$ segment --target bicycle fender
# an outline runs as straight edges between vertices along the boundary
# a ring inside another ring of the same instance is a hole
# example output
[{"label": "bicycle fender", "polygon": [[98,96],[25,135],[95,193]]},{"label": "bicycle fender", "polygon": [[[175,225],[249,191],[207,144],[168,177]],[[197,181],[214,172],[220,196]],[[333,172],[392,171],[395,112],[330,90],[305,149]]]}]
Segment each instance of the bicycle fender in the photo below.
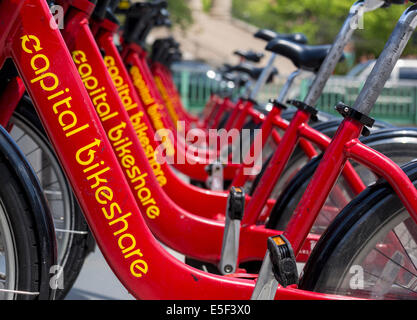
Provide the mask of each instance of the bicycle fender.
[{"label": "bicycle fender", "polygon": [[50,276],[50,268],[57,263],[57,249],[54,226],[52,216],[47,202],[42,191],[40,184],[34,171],[15,142],[4,128],[0,125],[0,154],[4,159],[9,168],[14,174],[19,181],[25,193],[25,196],[31,209],[33,216],[36,238],[40,245],[38,254],[42,263],[39,267],[40,275],[40,292],[39,299],[53,299],[54,295],[54,291],[50,286],[49,282]]}]

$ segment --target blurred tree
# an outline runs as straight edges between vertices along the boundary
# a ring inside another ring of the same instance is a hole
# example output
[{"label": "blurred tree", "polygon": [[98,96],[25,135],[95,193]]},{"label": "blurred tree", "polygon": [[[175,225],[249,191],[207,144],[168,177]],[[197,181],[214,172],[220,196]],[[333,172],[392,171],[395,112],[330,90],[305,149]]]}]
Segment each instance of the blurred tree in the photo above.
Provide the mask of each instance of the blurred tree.
[{"label": "blurred tree", "polygon": [[[241,19],[262,28],[269,28],[278,32],[284,33],[289,32],[302,32],[306,34],[310,43],[317,44],[332,43],[347,15],[348,11],[354,0],[274,0],[233,0],[233,15],[237,18]],[[358,58],[363,55],[373,55],[378,56],[384,47],[385,43],[402,13],[405,9],[405,6],[397,5],[393,5],[386,9],[380,9],[366,14],[363,23],[364,29],[356,31],[354,35],[355,52]],[[417,45],[416,41],[411,41],[404,54],[417,53]]]},{"label": "blurred tree", "polygon": [[171,19],[174,24],[178,25],[183,29],[184,29],[189,26],[193,22],[192,13],[188,5],[187,0],[167,0],[168,4],[168,9],[171,15]]},{"label": "blurred tree", "polygon": [[204,12],[208,13],[210,10],[212,6],[212,0],[202,0],[203,10]]}]

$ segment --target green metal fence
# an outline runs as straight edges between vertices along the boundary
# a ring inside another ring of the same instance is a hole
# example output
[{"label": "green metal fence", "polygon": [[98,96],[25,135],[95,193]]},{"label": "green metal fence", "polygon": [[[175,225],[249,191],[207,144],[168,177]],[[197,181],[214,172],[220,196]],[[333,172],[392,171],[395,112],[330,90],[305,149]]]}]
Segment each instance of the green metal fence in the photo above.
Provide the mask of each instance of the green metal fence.
[{"label": "green metal fence", "polygon": [[239,94],[232,88],[227,86],[227,83],[223,83],[207,77],[205,73],[186,71],[182,71],[180,72],[174,72],[174,81],[181,95],[182,101],[185,108],[194,112],[197,112],[203,109],[212,92],[226,91],[230,94],[237,96]]},{"label": "green metal fence", "polygon": [[[371,115],[377,119],[400,125],[417,125],[417,82],[406,82],[398,81],[396,82],[388,82],[378,100]],[[211,93],[225,88],[217,81],[210,79],[200,72],[183,71],[174,73],[174,78],[183,100],[185,106],[190,110],[197,112],[203,108]],[[331,113],[335,113],[334,106],[340,101],[352,106],[365,82],[343,77],[333,77],[329,81],[317,105],[318,109]],[[265,102],[270,98],[278,96],[279,91],[286,78],[277,78],[274,84],[265,86],[258,99],[261,102]],[[291,92],[291,98],[302,99],[307,94],[309,86],[311,82],[311,78],[304,78],[295,83],[294,88]],[[232,93],[234,89],[228,88]]]},{"label": "green metal fence", "polygon": [[[388,82],[383,90],[376,103],[371,114],[375,119],[386,121],[394,124],[405,125],[417,125],[417,83],[397,81],[395,82]],[[331,113],[335,113],[333,108],[340,100],[349,105],[353,105],[364,83],[365,82],[348,80],[344,78],[332,78],[329,82],[320,98],[318,105],[320,109]]]}]

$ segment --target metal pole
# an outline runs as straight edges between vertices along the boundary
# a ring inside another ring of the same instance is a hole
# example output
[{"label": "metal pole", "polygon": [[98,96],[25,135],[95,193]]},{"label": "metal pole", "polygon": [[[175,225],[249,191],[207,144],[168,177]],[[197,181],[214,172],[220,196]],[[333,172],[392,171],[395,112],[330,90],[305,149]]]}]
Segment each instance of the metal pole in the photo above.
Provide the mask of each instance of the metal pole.
[{"label": "metal pole", "polygon": [[384,49],[367,79],[363,88],[354,104],[353,108],[368,116],[378,97],[382,91],[395,66],[417,25],[417,5],[413,5],[404,12],[396,26]]},{"label": "metal pole", "polygon": [[311,106],[315,106],[328,80],[332,74],[343,53],[344,49],[350,40],[354,31],[358,25],[359,18],[361,18],[365,12],[372,11],[380,7],[384,4],[384,1],[376,0],[361,0],[353,4],[347,17],[335,41],[314,80],[304,101],[307,104]]},{"label": "metal pole", "polygon": [[258,96],[261,89],[265,84],[272,71],[276,55],[277,54],[273,53],[272,54],[266,66],[263,70],[249,96],[250,99],[255,100]]},{"label": "metal pole", "polygon": [[293,83],[297,76],[301,74],[301,70],[297,70],[290,74],[290,75],[286,81],[286,82],[280,92],[277,100],[279,101],[277,102],[284,103],[284,105],[287,98],[291,87],[292,87]]}]

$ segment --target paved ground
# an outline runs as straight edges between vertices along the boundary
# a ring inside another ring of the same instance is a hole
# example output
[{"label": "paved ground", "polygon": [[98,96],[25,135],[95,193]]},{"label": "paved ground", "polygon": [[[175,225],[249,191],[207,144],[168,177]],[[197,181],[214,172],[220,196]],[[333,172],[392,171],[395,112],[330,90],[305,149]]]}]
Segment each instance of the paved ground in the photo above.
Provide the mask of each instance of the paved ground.
[{"label": "paved ground", "polygon": [[82,270],[72,289],[66,297],[67,300],[132,300],[133,298],[122,285],[112,272],[98,248],[96,248],[96,251],[88,256],[85,262]]},{"label": "paved ground", "polygon": [[[134,298],[127,291],[113,273],[107,264],[99,249],[96,247],[95,251],[88,256],[81,271],[79,276],[70,292],[69,292],[65,300],[133,300]],[[180,260],[185,261],[183,256],[168,249],[174,256]]]},{"label": "paved ground", "polygon": [[[178,27],[173,29],[159,28],[153,29],[148,38],[148,42],[152,43],[155,39],[168,36],[173,35],[180,44],[185,60],[191,60],[195,59],[205,61],[214,66],[220,66],[224,63],[234,64],[239,62],[239,58],[232,53],[237,49],[246,50],[253,50],[265,53],[265,56],[260,66],[265,65],[269,58],[270,52],[265,51],[266,41],[254,38],[253,35],[258,29],[239,20],[233,19],[230,17],[220,17],[207,14],[201,11],[201,5],[193,9],[193,18],[194,22],[185,32]],[[288,75],[295,70],[295,67],[289,59],[281,56],[277,57],[275,65],[278,69],[281,75]],[[283,31],[275,30],[278,32]]]}]

